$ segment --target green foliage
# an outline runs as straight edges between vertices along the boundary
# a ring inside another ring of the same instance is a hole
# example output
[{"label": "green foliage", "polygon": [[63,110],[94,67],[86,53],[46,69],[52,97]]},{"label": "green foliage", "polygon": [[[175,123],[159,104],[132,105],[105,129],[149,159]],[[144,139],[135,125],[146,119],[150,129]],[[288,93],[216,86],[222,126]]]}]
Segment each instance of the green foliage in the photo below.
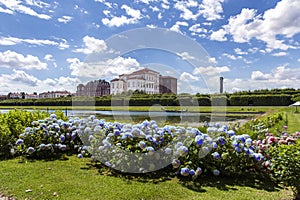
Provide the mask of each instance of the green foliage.
[{"label": "green foliage", "polygon": [[232,106],[246,106],[250,105],[257,106],[286,106],[291,104],[292,102],[291,97],[292,99],[292,96],[287,94],[254,94],[256,95],[250,94],[252,95],[231,95],[229,99],[231,107]]},{"label": "green foliage", "polygon": [[276,135],[280,135],[281,133],[282,128],[287,124],[286,114],[283,112],[276,112],[278,113],[274,113],[254,119],[244,124],[243,126],[239,128],[237,132],[241,134],[241,133],[245,133],[250,135],[253,138],[260,139],[264,138],[266,133],[270,133],[271,132],[275,134]]},{"label": "green foliage", "polygon": [[294,188],[295,194],[299,196],[298,197],[299,199],[300,189],[300,141],[298,138],[298,140],[295,144],[285,145],[277,145],[272,147],[268,149],[268,152],[267,152],[271,159],[270,158],[271,166],[270,164],[271,172],[273,173],[270,174],[273,179],[285,185],[286,186],[291,186]]},{"label": "green foliage", "polygon": [[[7,158],[11,157],[14,152],[11,150],[13,150],[13,146],[21,133],[23,133],[24,129],[28,126],[30,126],[32,122],[46,117],[50,115],[49,114],[45,112],[37,111],[32,111],[12,110],[7,113],[1,114],[0,115],[0,159]],[[58,118],[61,119],[65,120],[67,119],[63,114],[62,112],[58,111],[54,113],[56,113]]]},{"label": "green foliage", "polygon": [[211,98],[211,105],[214,106],[225,106],[229,105],[229,101],[227,96],[225,95],[212,95]]}]

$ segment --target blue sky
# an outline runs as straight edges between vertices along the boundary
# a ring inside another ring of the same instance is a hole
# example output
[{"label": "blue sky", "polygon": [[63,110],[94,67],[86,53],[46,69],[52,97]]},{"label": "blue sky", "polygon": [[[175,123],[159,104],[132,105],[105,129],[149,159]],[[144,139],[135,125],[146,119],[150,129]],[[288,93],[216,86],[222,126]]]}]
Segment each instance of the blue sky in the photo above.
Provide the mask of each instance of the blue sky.
[{"label": "blue sky", "polygon": [[110,80],[119,74],[131,72],[146,66],[154,69],[164,75],[171,75],[178,78],[178,88],[180,92],[200,93],[217,92],[219,75],[224,77],[224,87],[226,92],[271,88],[299,88],[300,76],[300,4],[299,0],[263,0],[259,1],[241,0],[185,0],[181,1],[163,0],[128,0],[124,1],[100,0],[47,1],[31,0],[0,0],[0,94],[6,94],[10,92],[41,92],[55,90],[68,90],[75,93],[77,84],[100,78]]}]

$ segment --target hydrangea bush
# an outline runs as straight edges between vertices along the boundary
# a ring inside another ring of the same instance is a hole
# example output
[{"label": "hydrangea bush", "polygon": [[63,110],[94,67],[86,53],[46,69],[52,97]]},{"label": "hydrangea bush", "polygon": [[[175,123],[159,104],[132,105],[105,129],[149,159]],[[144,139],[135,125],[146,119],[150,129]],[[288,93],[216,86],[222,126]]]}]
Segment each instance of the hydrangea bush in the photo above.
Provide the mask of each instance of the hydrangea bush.
[{"label": "hydrangea bush", "polygon": [[164,168],[177,175],[194,179],[203,173],[218,176],[231,176],[249,174],[258,174],[270,176],[276,181],[295,188],[295,191],[299,191],[300,141],[300,132],[290,135],[284,131],[281,135],[268,133],[255,139],[246,134],[238,134],[226,126],[222,126],[218,124],[208,125],[206,132],[196,128],[166,125],[160,128],[155,121],[145,121],[139,124],[131,124],[115,122],[107,122],[94,116],[82,119],[78,118],[71,118],[65,121],[58,118],[53,114],[44,120],[33,121],[19,137],[15,144],[15,148],[18,155],[24,155],[31,158],[48,158],[60,156],[64,154],[77,154],[78,158],[89,156],[107,166],[118,171],[128,173],[144,173],[158,170]]},{"label": "hydrangea bush", "polygon": [[70,120],[65,122],[61,119],[57,119],[56,114],[51,114],[50,117],[43,120],[39,120],[33,121],[29,127],[26,127],[23,133],[19,135],[19,139],[15,143],[16,147],[15,147],[17,155],[24,155],[31,158],[46,158],[58,157],[65,153],[69,154],[73,154],[77,152],[78,146],[82,144],[80,139],[77,134],[75,125],[73,127],[73,121]]}]

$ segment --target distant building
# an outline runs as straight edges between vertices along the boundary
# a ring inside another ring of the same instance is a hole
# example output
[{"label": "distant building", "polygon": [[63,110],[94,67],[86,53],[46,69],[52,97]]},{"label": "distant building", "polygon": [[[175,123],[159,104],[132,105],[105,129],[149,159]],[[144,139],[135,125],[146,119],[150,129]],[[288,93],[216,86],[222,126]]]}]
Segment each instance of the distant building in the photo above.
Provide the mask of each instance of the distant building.
[{"label": "distant building", "polygon": [[50,91],[46,92],[40,93],[38,97],[40,98],[38,99],[47,98],[56,98],[69,96],[73,95],[70,92],[66,91]]},{"label": "distant building", "polygon": [[110,94],[117,95],[115,94],[120,94],[126,91],[127,91],[127,84],[123,77],[120,76],[120,78],[116,78],[110,81]]},{"label": "distant building", "polygon": [[76,96],[87,96],[91,97],[100,96],[105,96],[110,95],[110,86],[109,82],[100,79],[100,80],[91,81],[89,82],[85,85],[83,84],[79,84],[77,87]]},{"label": "distant building", "polygon": [[169,76],[160,76],[159,79],[159,93],[165,94],[163,93],[172,94],[177,94],[177,79],[173,77]]},{"label": "distant building", "polygon": [[6,100],[7,99],[7,95],[0,95],[0,100]]},{"label": "distant building", "polygon": [[10,99],[22,99],[23,98],[22,94],[18,92],[13,92],[15,93],[9,93],[8,95]]},{"label": "distant building", "polygon": [[25,99],[38,99],[39,97],[39,95],[35,94],[25,94]]},{"label": "distant building", "polygon": [[146,68],[133,72],[129,74],[125,74],[119,75],[119,78],[116,78],[110,81],[111,83],[111,94],[116,95],[114,94],[119,94],[123,92],[130,91],[137,91],[135,90],[143,91],[148,94],[169,93],[177,93],[177,79],[173,77],[167,76],[161,79],[163,80],[165,85],[163,85],[165,89],[164,90],[160,90],[160,77],[162,77],[159,72]]}]

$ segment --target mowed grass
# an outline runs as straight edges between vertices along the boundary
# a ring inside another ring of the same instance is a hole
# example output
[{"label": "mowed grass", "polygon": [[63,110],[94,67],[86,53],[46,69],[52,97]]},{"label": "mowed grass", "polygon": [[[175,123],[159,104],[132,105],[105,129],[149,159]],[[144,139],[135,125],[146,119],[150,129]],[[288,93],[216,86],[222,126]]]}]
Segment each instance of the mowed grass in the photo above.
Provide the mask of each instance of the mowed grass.
[{"label": "mowed grass", "polygon": [[263,199],[267,200],[292,199],[292,191],[283,189],[272,188],[269,183],[264,183],[252,182],[246,179],[240,181],[241,183],[220,177],[208,179],[200,178],[199,182],[185,181],[181,181],[175,177],[162,181],[152,179],[143,182],[141,179],[130,179],[123,177],[116,177],[99,173],[97,169],[88,165],[89,159],[78,159],[72,155],[68,160],[42,161],[38,161],[22,163],[18,163],[18,159],[4,161],[0,161],[0,191],[6,195],[10,195],[18,199],[105,199],[170,199],[174,200],[179,199],[227,199]]},{"label": "mowed grass", "polygon": [[100,110],[105,111],[116,110],[123,111],[121,110],[130,111],[162,111],[162,107],[169,110],[184,110],[186,109],[190,112],[198,112],[202,113],[209,112],[239,112],[243,113],[252,112],[257,112],[278,111],[285,110],[289,107],[285,106],[230,106],[116,106],[110,107],[112,106],[0,106],[0,109],[28,109],[45,110],[49,109],[50,110],[66,110],[64,109],[73,110],[71,109],[78,110]]},{"label": "mowed grass", "polygon": [[300,131],[300,113],[291,112],[287,112],[288,124],[288,131],[291,133],[298,131]]}]

